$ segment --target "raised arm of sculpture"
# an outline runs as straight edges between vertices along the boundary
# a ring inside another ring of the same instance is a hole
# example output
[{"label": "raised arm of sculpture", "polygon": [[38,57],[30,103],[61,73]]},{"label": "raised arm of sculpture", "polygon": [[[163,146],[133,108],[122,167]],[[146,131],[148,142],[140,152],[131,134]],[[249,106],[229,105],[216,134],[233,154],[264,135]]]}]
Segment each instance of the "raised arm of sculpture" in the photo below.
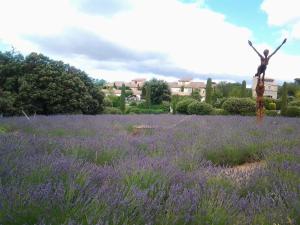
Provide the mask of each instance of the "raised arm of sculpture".
[{"label": "raised arm of sculpture", "polygon": [[279,45],[276,49],[268,58],[271,58],[282,46],[282,45],[286,43],[287,39],[285,38],[280,46]]},{"label": "raised arm of sculpture", "polygon": [[248,43],[252,48],[259,56],[261,59],[263,57],[256,49],[253,45],[251,41],[249,40],[248,39]]}]

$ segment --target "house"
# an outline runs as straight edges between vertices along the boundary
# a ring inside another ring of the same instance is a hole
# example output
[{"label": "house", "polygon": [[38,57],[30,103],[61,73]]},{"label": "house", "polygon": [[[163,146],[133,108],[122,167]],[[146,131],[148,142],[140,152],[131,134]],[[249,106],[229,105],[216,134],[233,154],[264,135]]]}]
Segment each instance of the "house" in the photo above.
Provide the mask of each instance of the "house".
[{"label": "house", "polygon": [[295,78],[294,80],[296,85],[300,85],[300,78]]},{"label": "house", "polygon": [[[275,99],[277,99],[278,87],[274,79],[270,78],[265,78],[265,90],[264,95],[265,97],[269,97]],[[257,77],[253,77],[252,86],[252,96],[255,97],[256,97],[256,93]]]},{"label": "house", "polygon": [[117,81],[109,83],[107,83],[105,87],[102,91],[104,92],[106,96],[108,95],[112,95],[121,96],[121,89],[123,84],[132,91],[132,95],[127,98],[130,99],[134,99],[138,101],[141,100],[141,96],[142,92],[141,89],[144,84],[146,80],[147,79],[140,78],[138,79],[133,79],[133,80],[129,82]]},{"label": "house", "polygon": [[168,84],[170,88],[172,96],[173,95],[188,96],[192,94],[192,92],[197,90],[202,98],[205,98],[205,90],[206,86],[204,82],[195,82],[191,80],[193,79],[182,79],[175,82],[169,82]]}]

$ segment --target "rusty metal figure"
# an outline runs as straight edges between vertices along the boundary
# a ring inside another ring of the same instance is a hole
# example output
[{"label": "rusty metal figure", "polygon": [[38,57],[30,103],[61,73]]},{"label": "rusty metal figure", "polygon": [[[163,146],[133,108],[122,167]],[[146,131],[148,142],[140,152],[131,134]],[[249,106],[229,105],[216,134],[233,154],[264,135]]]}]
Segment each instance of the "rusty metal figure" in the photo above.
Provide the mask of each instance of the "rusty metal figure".
[{"label": "rusty metal figure", "polygon": [[[257,72],[255,75],[256,78],[257,76],[256,95],[257,93],[256,106],[256,113],[258,121],[261,121],[264,115],[264,104],[263,99],[265,88],[264,84],[265,78],[265,72],[267,68],[267,66],[271,57],[281,48],[284,43],[286,43],[287,39],[284,39],[280,46],[278,46],[274,52],[270,55],[269,56],[269,51],[270,50],[266,49],[263,51],[263,55],[260,54],[253,45],[251,41],[248,41],[248,43],[259,56],[261,61],[261,63],[257,70]],[[261,76],[262,74],[262,78]]]}]

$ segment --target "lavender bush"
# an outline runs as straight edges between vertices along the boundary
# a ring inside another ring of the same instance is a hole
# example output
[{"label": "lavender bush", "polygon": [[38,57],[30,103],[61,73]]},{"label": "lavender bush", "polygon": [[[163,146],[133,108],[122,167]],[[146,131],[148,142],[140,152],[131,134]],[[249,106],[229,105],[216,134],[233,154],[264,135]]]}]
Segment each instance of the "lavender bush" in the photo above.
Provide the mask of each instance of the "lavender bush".
[{"label": "lavender bush", "polygon": [[267,117],[262,124],[257,124],[253,117],[225,116],[129,115],[73,116],[37,116],[29,121],[22,117],[0,118],[0,224],[162,224],[213,224],[217,225],[228,224],[300,224],[300,119],[275,117]]}]

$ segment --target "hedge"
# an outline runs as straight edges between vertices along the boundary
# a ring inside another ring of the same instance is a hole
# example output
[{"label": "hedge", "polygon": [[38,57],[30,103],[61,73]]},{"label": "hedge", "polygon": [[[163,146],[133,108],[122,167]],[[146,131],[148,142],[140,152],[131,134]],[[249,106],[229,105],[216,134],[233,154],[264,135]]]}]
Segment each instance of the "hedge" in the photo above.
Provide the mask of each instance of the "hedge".
[{"label": "hedge", "polygon": [[186,114],[189,112],[187,111],[188,109],[189,104],[193,103],[195,100],[196,102],[196,100],[189,98],[191,99],[186,99],[178,102],[176,105],[176,112],[184,114]]},{"label": "hedge", "polygon": [[287,108],[286,115],[284,116],[295,117],[300,117],[300,107],[294,106],[288,106]]},{"label": "hedge", "polygon": [[278,112],[275,110],[266,110],[265,113],[267,116],[278,116]]},{"label": "hedge", "polygon": [[289,106],[295,106],[300,107],[300,100],[293,100],[295,101],[291,101],[288,105]]},{"label": "hedge", "polygon": [[231,114],[250,115],[252,115],[252,113],[255,113],[256,109],[256,105],[255,101],[249,98],[237,98],[233,97],[228,99],[223,103],[222,107],[223,109]]},{"label": "hedge", "polygon": [[119,108],[111,107],[105,107],[103,113],[104,114],[122,114],[121,110]]},{"label": "hedge", "polygon": [[203,102],[195,101],[191,103],[190,103],[187,108],[188,114],[199,115],[208,115],[212,113],[213,109],[213,108],[210,104]]}]

